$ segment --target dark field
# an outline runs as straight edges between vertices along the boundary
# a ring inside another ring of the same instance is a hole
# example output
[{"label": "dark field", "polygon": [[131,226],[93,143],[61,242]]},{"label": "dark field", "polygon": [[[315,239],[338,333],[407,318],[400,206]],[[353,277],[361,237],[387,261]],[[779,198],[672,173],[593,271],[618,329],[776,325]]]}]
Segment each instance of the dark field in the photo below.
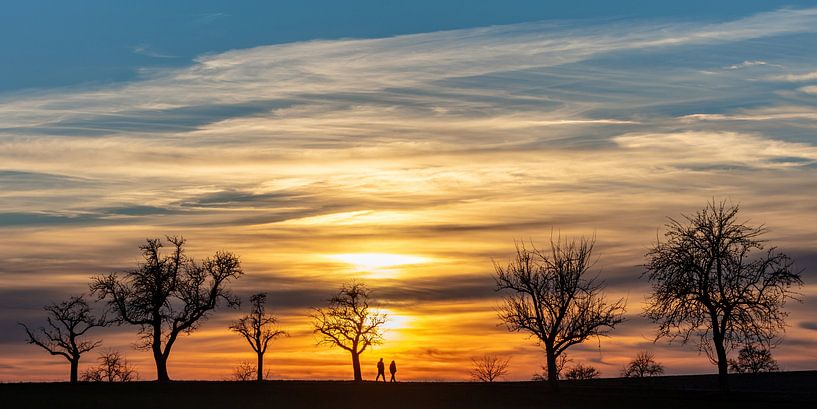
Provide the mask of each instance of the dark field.
[{"label": "dark field", "polygon": [[733,391],[724,395],[715,391],[715,376],[673,376],[640,380],[608,379],[562,382],[562,392],[555,394],[547,391],[541,382],[469,383],[429,383],[409,382],[386,384],[321,381],[272,381],[261,384],[230,382],[175,382],[163,385],[150,382],[116,384],[18,383],[0,384],[0,407],[5,408],[251,408],[595,408],[804,408],[817,407],[817,371],[753,375],[732,375]]}]

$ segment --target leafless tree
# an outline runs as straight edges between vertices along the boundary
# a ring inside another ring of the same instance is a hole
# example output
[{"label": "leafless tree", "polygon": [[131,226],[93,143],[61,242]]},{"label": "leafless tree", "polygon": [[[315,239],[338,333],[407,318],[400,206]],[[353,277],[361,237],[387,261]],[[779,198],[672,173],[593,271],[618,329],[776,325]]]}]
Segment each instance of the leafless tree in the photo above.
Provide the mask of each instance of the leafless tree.
[{"label": "leafless tree", "polygon": [[478,358],[472,358],[472,369],[471,371],[472,379],[476,381],[487,382],[492,382],[495,380],[508,374],[508,368],[510,359],[504,359],[492,354],[486,354]]},{"label": "leafless tree", "polygon": [[257,368],[252,362],[248,361],[241,361],[233,370],[232,376],[232,380],[237,381],[249,381],[253,379],[257,372]]},{"label": "leafless tree", "polygon": [[653,288],[644,314],[659,325],[657,338],[680,339],[683,344],[695,338],[699,347],[718,368],[721,389],[728,390],[728,353],[733,348],[754,343],[770,345],[784,328],[787,315],[783,309],[785,302],[797,295],[792,288],[802,286],[800,274],[793,271],[793,260],[773,247],[766,250],[760,236],[767,231],[763,226],[754,227],[738,220],[739,206],[712,202],[692,216],[683,216],[683,220],[669,219],[663,241],[659,239],[648,253],[645,275]]},{"label": "leafless tree", "polygon": [[33,329],[22,323],[17,323],[23,327],[26,333],[28,343],[39,346],[54,356],[62,356],[70,362],[70,382],[75,383],[78,379],[78,366],[81,355],[92,350],[101,344],[101,340],[89,340],[82,337],[92,328],[107,326],[109,323],[104,316],[98,317],[93,314],[89,305],[83,296],[75,296],[61,302],[47,305],[43,308],[47,313],[47,327],[41,327]]},{"label": "leafless tree", "polygon": [[594,367],[589,365],[584,365],[580,363],[575,366],[565,371],[565,378],[569,380],[584,380],[596,378],[600,376],[600,372]]},{"label": "leafless tree", "polygon": [[338,293],[328,300],[328,307],[322,308],[315,308],[312,315],[314,327],[314,333],[319,334],[319,344],[325,344],[342,348],[351,354],[355,382],[362,380],[360,361],[360,356],[369,346],[381,343],[383,338],[383,327],[387,320],[387,316],[372,309],[369,302],[371,292],[363,283],[351,282],[343,285]]},{"label": "leafless tree", "polygon": [[544,253],[534,247],[531,251],[518,243],[515,257],[505,268],[495,263],[497,291],[505,291],[504,302],[499,311],[499,316],[509,330],[529,333],[544,345],[547,364],[548,381],[552,389],[558,389],[558,372],[557,364],[559,356],[572,346],[583,342],[589,338],[607,335],[615,326],[623,321],[624,303],[623,298],[608,304],[603,293],[604,285],[594,277],[589,277],[592,264],[591,257],[595,240],[585,238],[564,242],[560,238],[550,239],[550,252]]},{"label": "leafless tree", "polygon": [[[557,379],[561,379],[561,374],[565,367],[566,367],[567,363],[571,361],[566,353],[562,353],[556,360],[556,375]],[[547,381],[549,377],[548,374],[548,369],[547,365],[542,365],[542,373],[537,373],[533,375],[532,380],[537,381]]]},{"label": "leafless tree", "polygon": [[777,362],[772,356],[770,350],[761,346],[751,344],[739,349],[737,360],[730,360],[729,365],[731,370],[736,373],[750,373],[773,372],[780,370]]},{"label": "leafless tree", "polygon": [[138,374],[136,370],[130,366],[130,364],[120,352],[116,351],[111,351],[106,353],[101,354],[98,358],[99,363],[97,367],[90,368],[83,372],[83,381],[108,382],[126,382],[138,380]]},{"label": "leafless tree", "polygon": [[632,378],[637,378],[660,375],[664,373],[663,365],[655,361],[654,354],[647,351],[643,351],[638,353],[636,357],[626,366],[622,372],[622,376]]},{"label": "leafless tree", "polygon": [[152,352],[156,365],[158,382],[170,381],[167,370],[167,363],[171,350],[179,335],[193,332],[222,299],[230,306],[236,306],[239,301],[224,288],[230,280],[239,278],[243,274],[238,258],[229,252],[218,251],[213,257],[198,263],[185,254],[183,238],[167,237],[167,241],[173,246],[169,255],[161,254],[162,242],[158,239],[149,239],[141,246],[144,262],[135,269],[122,274],[112,274],[94,278],[90,288],[101,299],[107,300],[116,316],[117,322],[137,326],[141,340],[138,346]]},{"label": "leafless tree", "polygon": [[[229,379],[235,381],[257,381],[257,366],[250,361],[241,361],[238,365],[234,367]],[[262,379],[266,380],[271,378],[271,372],[268,368],[264,372]]]},{"label": "leafless tree", "polygon": [[276,338],[288,334],[284,331],[277,329],[277,318],[265,311],[266,293],[256,293],[249,298],[252,305],[252,310],[249,314],[242,317],[230,326],[231,330],[240,334],[246,339],[257,356],[257,362],[256,366],[257,372],[256,380],[260,382],[264,379],[263,374],[263,358],[270,341]]}]

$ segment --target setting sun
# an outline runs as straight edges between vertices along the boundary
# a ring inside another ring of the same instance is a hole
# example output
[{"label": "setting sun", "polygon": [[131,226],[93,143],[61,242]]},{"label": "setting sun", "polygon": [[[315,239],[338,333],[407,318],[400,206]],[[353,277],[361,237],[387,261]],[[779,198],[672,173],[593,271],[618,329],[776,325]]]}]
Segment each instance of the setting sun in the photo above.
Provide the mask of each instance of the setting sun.
[{"label": "setting sun", "polygon": [[329,259],[351,265],[356,272],[387,272],[391,270],[395,267],[407,265],[420,264],[430,262],[429,258],[413,255],[386,253],[344,253],[342,254],[334,254],[328,257]]}]

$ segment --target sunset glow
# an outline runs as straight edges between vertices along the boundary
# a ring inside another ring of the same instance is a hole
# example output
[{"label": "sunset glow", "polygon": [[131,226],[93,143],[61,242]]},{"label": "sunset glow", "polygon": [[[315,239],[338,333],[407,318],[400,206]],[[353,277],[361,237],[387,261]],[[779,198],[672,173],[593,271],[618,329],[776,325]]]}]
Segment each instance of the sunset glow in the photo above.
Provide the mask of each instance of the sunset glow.
[{"label": "sunset glow", "polygon": [[345,254],[335,254],[328,256],[329,259],[342,262],[351,265],[355,271],[383,275],[394,275],[399,274],[400,270],[394,267],[426,263],[430,260],[426,258],[412,255],[408,255],[384,253],[349,253]]},{"label": "sunset glow", "polygon": [[[373,291],[374,306],[389,315],[384,341],[362,354],[364,377],[372,378],[377,359],[396,360],[403,380],[466,380],[471,359],[491,352],[511,359],[509,380],[528,380],[543,369],[542,347],[525,334],[509,332],[498,319],[493,265],[507,262],[519,240],[545,246],[554,233],[563,237],[596,236],[595,269],[610,297],[626,298],[626,320],[607,337],[595,338],[570,350],[574,362],[592,363],[605,376],[615,376],[638,351],[652,350],[670,374],[713,373],[713,366],[694,346],[655,342],[655,326],[642,316],[648,285],[641,277],[646,254],[670,216],[693,212],[714,198],[740,203],[745,218],[768,227],[769,243],[788,252],[803,271],[802,301],[786,304],[789,325],[775,356],[785,370],[817,369],[817,82],[817,8],[773,8],[696,20],[647,16],[588,19],[485,21],[393,31],[320,33],[310,37],[231,42],[218,49],[196,49],[181,57],[148,57],[144,46],[131,76],[115,76],[0,91],[0,381],[64,379],[66,364],[26,343],[17,322],[40,323],[43,304],[88,291],[89,277],[136,268],[145,238],[184,235],[190,255],[200,260],[224,249],[239,255],[245,275],[229,286],[244,301],[239,311],[221,306],[194,333],[180,337],[168,364],[173,379],[227,379],[237,362],[255,359],[245,340],[227,329],[232,321],[247,312],[249,295],[268,292],[269,306],[289,335],[273,341],[265,360],[275,379],[349,379],[351,371],[348,352],[318,344],[310,315],[350,280],[364,281]],[[96,330],[105,347],[125,353],[146,380],[155,376],[150,351],[133,349],[137,329],[126,325]],[[234,28],[208,29],[216,24],[197,15],[188,21],[196,33],[232,33]],[[153,55],[177,55],[179,50],[154,50]]]}]

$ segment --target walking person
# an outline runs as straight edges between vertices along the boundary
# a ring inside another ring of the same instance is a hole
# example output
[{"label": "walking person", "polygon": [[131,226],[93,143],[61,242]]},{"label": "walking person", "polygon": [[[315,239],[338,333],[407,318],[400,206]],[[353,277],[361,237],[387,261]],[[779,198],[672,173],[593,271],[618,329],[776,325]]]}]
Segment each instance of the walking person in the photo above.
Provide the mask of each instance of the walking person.
[{"label": "walking person", "polygon": [[396,363],[393,359],[390,364],[389,369],[391,376],[390,382],[396,382],[395,375],[397,371]]},{"label": "walking person", "polygon": [[382,376],[384,384],[386,382],[385,375],[385,366],[383,360],[383,358],[380,358],[379,362],[377,363],[377,367],[378,373],[376,379],[376,383],[380,378]]}]

